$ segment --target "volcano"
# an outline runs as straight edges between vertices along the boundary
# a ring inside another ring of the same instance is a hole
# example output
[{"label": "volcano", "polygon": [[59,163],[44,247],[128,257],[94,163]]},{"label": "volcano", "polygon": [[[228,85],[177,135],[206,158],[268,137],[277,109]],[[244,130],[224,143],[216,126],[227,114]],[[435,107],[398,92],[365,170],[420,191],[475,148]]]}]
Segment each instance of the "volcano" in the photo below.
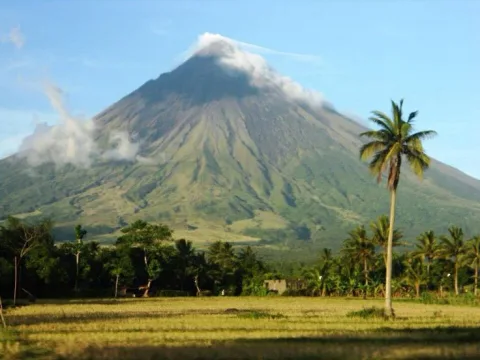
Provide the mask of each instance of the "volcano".
[{"label": "volcano", "polygon": [[[364,163],[359,162],[360,133],[365,130],[364,126],[339,113],[318,94],[304,89],[293,81],[275,72],[261,57],[244,51],[228,39],[211,35],[187,60],[173,70],[147,82],[93,118],[95,143],[101,148],[108,146],[108,136],[114,132],[128,134],[130,142],[137,144],[138,154],[128,160],[94,159],[89,167],[78,167],[73,164],[59,166],[46,161],[32,168],[25,157],[18,155],[0,161],[0,215],[51,216],[57,221],[59,240],[71,239],[70,229],[77,223],[83,223],[93,236],[104,241],[113,240],[121,227],[136,219],[166,223],[174,228],[177,236],[201,243],[222,239],[294,246],[308,243],[320,247],[339,247],[348,230],[388,212],[388,196],[384,185],[377,185]],[[406,170],[400,182],[397,225],[409,237],[429,229],[444,232],[449,224],[461,225],[468,235],[480,231],[480,182],[438,161],[433,162],[422,183]]]}]

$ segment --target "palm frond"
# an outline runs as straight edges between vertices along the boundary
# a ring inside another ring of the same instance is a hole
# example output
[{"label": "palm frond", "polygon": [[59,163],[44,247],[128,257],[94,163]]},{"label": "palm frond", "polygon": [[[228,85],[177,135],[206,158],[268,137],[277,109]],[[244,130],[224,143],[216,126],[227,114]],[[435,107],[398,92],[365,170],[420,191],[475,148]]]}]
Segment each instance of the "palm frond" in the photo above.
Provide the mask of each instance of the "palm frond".
[{"label": "palm frond", "polygon": [[388,152],[386,157],[387,161],[391,161],[391,160],[396,158],[398,155],[402,153],[402,147],[401,143],[397,142],[395,142],[388,148]]},{"label": "palm frond", "polygon": [[407,151],[405,151],[405,154],[411,168],[411,169],[414,173],[416,175],[422,180],[423,176],[424,171],[428,169],[430,165],[430,159],[425,153],[421,152],[416,152],[410,151],[407,147]]},{"label": "palm frond", "polygon": [[437,134],[437,132],[432,130],[425,130],[427,131],[423,131],[417,132],[408,136],[404,139],[404,142],[407,144],[414,140],[423,140],[432,138],[436,136]]},{"label": "palm frond", "polygon": [[360,151],[360,159],[364,161],[368,159],[373,155],[379,151],[384,150],[387,144],[383,141],[373,141],[368,143],[361,146]]},{"label": "palm frond", "polygon": [[412,126],[411,124],[407,122],[403,122],[401,125],[400,134],[402,139],[404,139],[408,137],[411,132],[413,127]]},{"label": "palm frond", "polygon": [[408,123],[412,123],[414,119],[418,114],[418,110],[410,113],[407,121]]},{"label": "palm frond", "polygon": [[394,127],[397,131],[400,130],[402,121],[402,112],[403,100],[404,99],[400,100],[400,106],[396,104],[392,99],[391,101],[392,111],[392,115],[394,126]]},{"label": "palm frond", "polygon": [[374,110],[376,111],[372,111],[372,114],[375,116],[369,117],[369,120],[373,122],[377,125],[381,127],[383,129],[393,134],[394,126],[394,122],[384,113],[380,111]]},{"label": "palm frond", "polygon": [[369,168],[372,173],[377,176],[377,182],[381,182],[382,173],[385,171],[387,166],[388,166],[388,162],[386,157],[388,152],[386,148],[385,150],[377,152],[373,157],[369,165]]},{"label": "palm frond", "polygon": [[372,130],[363,132],[358,135],[361,137],[365,137],[380,140],[388,140],[391,136],[389,133],[382,129],[380,130]]}]

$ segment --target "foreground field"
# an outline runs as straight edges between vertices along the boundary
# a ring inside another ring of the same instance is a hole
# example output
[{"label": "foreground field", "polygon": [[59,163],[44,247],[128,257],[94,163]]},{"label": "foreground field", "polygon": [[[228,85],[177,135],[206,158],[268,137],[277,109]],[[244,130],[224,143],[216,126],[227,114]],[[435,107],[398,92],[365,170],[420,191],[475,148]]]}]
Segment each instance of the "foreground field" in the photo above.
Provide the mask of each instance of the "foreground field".
[{"label": "foreground field", "polygon": [[480,311],[479,307],[443,305],[428,305],[406,302],[395,302],[396,320],[388,321],[378,318],[351,317],[349,313],[368,307],[382,305],[382,301],[372,300],[273,297],[263,298],[241,298],[181,298],[129,299],[118,301],[74,301],[59,303],[45,303],[9,310],[6,315],[11,330],[4,334],[2,352],[3,358],[48,359],[305,359],[438,359],[450,358],[467,359],[480,358]]}]

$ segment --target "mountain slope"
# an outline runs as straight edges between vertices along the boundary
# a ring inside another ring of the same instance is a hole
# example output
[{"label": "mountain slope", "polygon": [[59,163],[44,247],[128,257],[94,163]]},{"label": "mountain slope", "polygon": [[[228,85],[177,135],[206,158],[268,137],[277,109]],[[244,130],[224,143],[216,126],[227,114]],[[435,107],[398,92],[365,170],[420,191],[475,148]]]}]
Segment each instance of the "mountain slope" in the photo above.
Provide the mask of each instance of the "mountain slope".
[{"label": "mountain slope", "polygon": [[[282,78],[261,77],[251,70],[229,64],[234,48],[227,42],[219,41],[197,53],[173,71],[148,82],[102,112],[94,119],[96,126],[96,142],[107,147],[108,134],[122,130],[139,142],[142,161],[108,161],[100,159],[86,170],[72,166],[56,167],[51,164],[44,164],[34,169],[34,177],[26,160],[17,156],[0,162],[0,215],[27,213],[54,216],[58,223],[67,228],[80,220],[95,234],[113,238],[112,232],[137,218],[168,223],[176,229],[178,235],[196,241],[207,241],[225,237],[232,240],[249,240],[262,239],[293,245],[292,240],[314,242],[316,246],[338,246],[349,229],[388,211],[388,198],[384,185],[378,185],[358,158],[359,134],[364,128],[327,106],[319,106],[308,97],[292,96],[291,85]],[[463,226],[468,233],[480,232],[477,220],[480,215],[480,182],[435,160],[424,182],[419,182],[406,170],[401,181],[398,208],[398,224],[410,237],[430,228],[443,232],[451,222]]]}]

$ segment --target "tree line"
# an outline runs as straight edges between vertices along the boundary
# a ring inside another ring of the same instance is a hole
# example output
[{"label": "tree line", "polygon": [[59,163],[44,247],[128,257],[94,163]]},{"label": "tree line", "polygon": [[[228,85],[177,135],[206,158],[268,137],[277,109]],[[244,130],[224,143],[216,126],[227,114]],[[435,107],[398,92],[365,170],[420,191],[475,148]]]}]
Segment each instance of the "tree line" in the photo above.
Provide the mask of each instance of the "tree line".
[{"label": "tree line", "polygon": [[[274,279],[295,279],[301,286],[288,291],[286,295],[319,296],[347,296],[376,297],[385,295],[384,275],[388,260],[387,253],[390,220],[384,215],[367,225],[360,225],[351,230],[337,255],[330,249],[322,249],[315,264],[301,266],[286,271],[261,260],[249,245],[236,249],[229,242],[215,241],[202,251],[196,251],[191,242],[184,239],[174,240],[172,230],[164,224],[152,224],[138,220],[124,228],[113,246],[102,246],[97,242],[88,240],[88,231],[80,225],[75,227],[76,241],[55,245],[52,234],[53,221],[43,220],[33,223],[10,217],[0,228],[0,294],[3,298],[32,297],[53,298],[88,297],[149,296],[268,295],[263,280]],[[466,240],[462,228],[451,226],[445,234],[439,235],[430,230],[420,234],[414,243],[403,241],[402,231],[393,229],[393,247],[403,247],[405,251],[392,254],[392,294],[399,297],[420,296],[422,291],[459,294],[468,291],[477,295],[480,260],[480,235]]]},{"label": "tree line", "polygon": [[34,223],[20,220],[10,216],[0,227],[0,295],[4,298],[13,298],[14,304],[18,296],[34,298],[98,297],[127,295],[132,296],[170,295],[210,295],[222,293],[226,295],[255,294],[262,292],[262,276],[266,276],[267,268],[250,247],[245,247],[236,252],[231,243],[218,241],[213,243],[204,251],[196,251],[191,242],[184,239],[173,240],[173,232],[168,226],[148,223],[139,219],[123,229],[115,244],[111,246],[101,246],[97,241],[88,241],[88,230],[80,225],[75,227],[76,240],[56,245],[52,234],[53,224],[51,220],[40,220]]}]

